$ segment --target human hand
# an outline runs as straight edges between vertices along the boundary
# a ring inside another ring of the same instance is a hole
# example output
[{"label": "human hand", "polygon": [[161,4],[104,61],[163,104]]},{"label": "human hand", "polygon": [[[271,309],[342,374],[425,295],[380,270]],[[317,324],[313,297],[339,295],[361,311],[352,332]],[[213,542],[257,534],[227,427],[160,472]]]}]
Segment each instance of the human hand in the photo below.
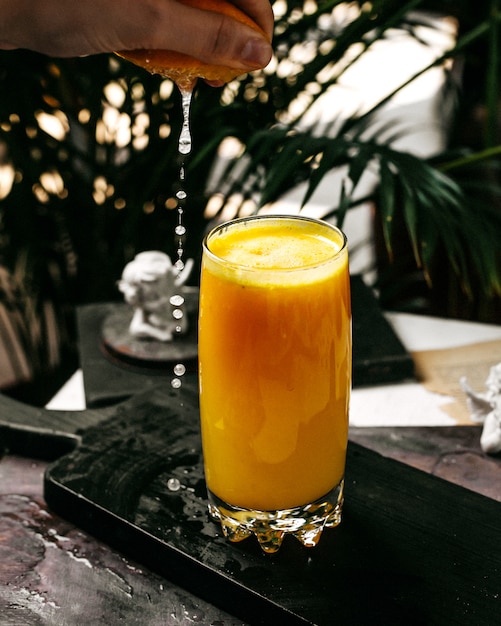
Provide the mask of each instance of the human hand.
[{"label": "human hand", "polygon": [[[142,48],[175,50],[204,60],[208,63],[233,67],[246,71],[263,67],[269,62],[272,52],[270,45],[266,38],[247,26],[222,14],[198,9],[175,0],[0,0],[0,49],[24,48],[57,57],[68,57]],[[269,0],[231,0],[242,10],[256,21],[270,40],[273,26],[273,16]]]}]

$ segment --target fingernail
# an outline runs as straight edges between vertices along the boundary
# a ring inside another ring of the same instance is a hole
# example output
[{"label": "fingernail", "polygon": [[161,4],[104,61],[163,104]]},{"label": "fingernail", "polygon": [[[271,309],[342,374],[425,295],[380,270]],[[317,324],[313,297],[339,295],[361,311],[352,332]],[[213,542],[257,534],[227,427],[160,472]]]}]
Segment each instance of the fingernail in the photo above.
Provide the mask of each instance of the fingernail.
[{"label": "fingernail", "polygon": [[259,38],[253,38],[248,41],[242,50],[241,59],[244,64],[259,67],[265,67],[270,61],[272,54],[272,49],[270,44],[263,39]]}]

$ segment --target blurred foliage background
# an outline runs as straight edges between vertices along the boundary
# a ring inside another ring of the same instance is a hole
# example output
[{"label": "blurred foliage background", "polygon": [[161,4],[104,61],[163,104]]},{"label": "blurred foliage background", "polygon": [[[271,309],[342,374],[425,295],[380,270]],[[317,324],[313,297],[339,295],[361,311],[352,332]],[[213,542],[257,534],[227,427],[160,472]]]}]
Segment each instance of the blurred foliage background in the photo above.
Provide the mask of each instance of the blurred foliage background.
[{"label": "blurred foliage background", "polygon": [[[242,76],[219,90],[199,82],[191,107],[193,150],[187,163],[186,256],[199,260],[201,239],[212,221],[255,211],[275,200],[293,186],[306,181],[308,198],[330,170],[346,165],[346,183],[324,215],[342,225],[346,213],[360,202],[354,194],[364,170],[376,167],[380,181],[370,199],[376,207],[374,233],[378,264],[374,285],[385,308],[500,323],[501,279],[500,258],[499,101],[499,12],[497,0],[471,6],[470,2],[378,0],[367,2],[276,0],[275,58],[266,70]],[[173,232],[177,218],[175,194],[179,184],[178,137],[182,120],[179,91],[170,81],[150,74],[113,55],[61,60],[20,50],[0,51],[0,353],[8,363],[0,387],[23,397],[35,386],[31,400],[42,403],[78,363],[74,310],[80,304],[120,299],[116,284],[126,263],[142,250],[159,249],[173,256],[178,244]],[[454,91],[455,108],[446,151],[427,160],[392,148],[395,133],[370,130],[373,117],[386,101],[379,102],[369,110],[340,120],[335,135],[300,125],[302,119],[317,99],[339,80],[349,65],[397,28],[419,39],[423,12],[453,15],[459,25],[457,45],[434,65],[454,61],[446,91]],[[226,155],[227,138],[233,138],[233,154]]]}]

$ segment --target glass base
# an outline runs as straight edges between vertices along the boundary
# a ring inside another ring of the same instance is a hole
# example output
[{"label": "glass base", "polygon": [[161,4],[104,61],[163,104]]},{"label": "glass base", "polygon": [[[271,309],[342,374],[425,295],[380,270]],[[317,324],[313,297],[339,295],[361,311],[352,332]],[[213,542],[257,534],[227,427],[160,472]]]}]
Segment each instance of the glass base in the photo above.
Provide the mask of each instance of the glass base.
[{"label": "glass base", "polygon": [[208,489],[209,511],[212,518],[220,522],[224,536],[232,542],[239,542],[255,534],[263,551],[267,553],[273,553],[278,551],[286,534],[291,534],[299,540],[305,547],[313,547],[317,545],[324,528],[331,528],[337,526],[341,521],[344,479],[339,484],[327,494],[314,502],[301,506],[288,509],[269,511],[252,510],[234,506],[224,502]]}]

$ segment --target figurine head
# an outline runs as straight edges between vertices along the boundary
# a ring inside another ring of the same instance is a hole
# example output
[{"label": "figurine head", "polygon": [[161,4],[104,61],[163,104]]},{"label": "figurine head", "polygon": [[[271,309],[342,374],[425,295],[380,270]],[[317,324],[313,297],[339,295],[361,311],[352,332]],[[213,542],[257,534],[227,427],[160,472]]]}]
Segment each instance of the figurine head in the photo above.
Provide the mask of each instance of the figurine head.
[{"label": "figurine head", "polygon": [[175,272],[169,256],[162,252],[156,251],[148,251],[137,254],[134,259],[125,266],[121,279],[118,283],[118,288],[124,295],[125,301],[134,306],[144,305],[146,301],[158,299],[162,295],[166,295],[173,286],[175,279]]}]

